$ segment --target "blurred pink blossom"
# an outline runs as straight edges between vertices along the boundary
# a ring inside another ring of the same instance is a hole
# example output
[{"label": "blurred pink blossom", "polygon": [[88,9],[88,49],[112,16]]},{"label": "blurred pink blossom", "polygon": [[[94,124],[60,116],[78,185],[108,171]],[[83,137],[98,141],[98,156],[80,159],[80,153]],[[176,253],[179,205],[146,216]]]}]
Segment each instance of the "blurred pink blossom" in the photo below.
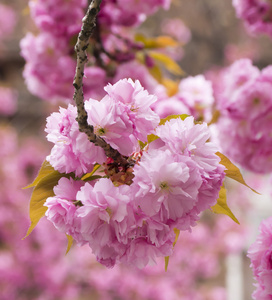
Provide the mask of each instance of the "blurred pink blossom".
[{"label": "blurred pink blossom", "polygon": [[18,93],[13,89],[1,86],[0,87],[0,114],[8,116],[12,115],[17,111],[17,107]]},{"label": "blurred pink blossom", "polygon": [[272,288],[271,284],[272,278],[272,223],[272,216],[262,222],[259,227],[259,235],[254,243],[250,247],[248,251],[248,256],[251,260],[251,268],[252,266],[254,276],[257,281],[256,287],[257,287],[256,291],[253,294],[253,299],[260,300],[272,299]]}]

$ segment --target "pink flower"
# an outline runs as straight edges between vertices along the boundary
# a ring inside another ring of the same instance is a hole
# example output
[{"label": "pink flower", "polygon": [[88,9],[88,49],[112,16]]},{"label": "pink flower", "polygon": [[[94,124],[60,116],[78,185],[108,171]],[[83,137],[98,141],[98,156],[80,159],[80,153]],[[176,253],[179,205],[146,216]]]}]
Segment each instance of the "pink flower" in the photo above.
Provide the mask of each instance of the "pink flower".
[{"label": "pink flower", "polygon": [[7,115],[7,116],[11,115],[15,113],[17,109],[17,97],[18,99],[17,91],[14,90],[10,88],[2,87],[0,85],[0,114]]},{"label": "pink flower", "polygon": [[130,0],[132,1],[121,0],[113,1],[115,0],[110,0],[106,2],[102,2],[100,14],[98,15],[99,21],[103,24],[111,25],[126,26],[135,26],[141,24],[145,20],[147,15],[150,15],[156,12],[159,7],[163,7],[164,9],[168,9],[170,5],[170,0],[152,0],[144,1]]},{"label": "pink flower", "polygon": [[221,81],[222,83],[220,88],[221,90],[219,96],[217,100],[218,102],[217,104],[219,109],[227,109],[228,106],[233,103],[232,97],[235,93],[248,84],[255,81],[260,74],[260,72],[258,68],[252,65],[252,61],[249,59],[241,59],[236,61],[228,68],[224,70],[222,75]]},{"label": "pink flower", "polygon": [[189,115],[191,113],[190,110],[183,100],[175,96],[171,97],[166,97],[163,99],[161,99],[154,104],[153,108],[156,113],[162,118],[165,118],[170,115],[181,114],[187,114]]},{"label": "pink flower", "polygon": [[134,81],[138,80],[145,90],[146,89],[149,93],[154,94],[156,94],[156,90],[158,85],[158,83],[150,73],[145,65],[141,64],[135,60],[126,63],[120,64],[116,70],[116,73],[113,79],[115,83],[124,78],[130,78]]},{"label": "pink flower", "polygon": [[59,113],[54,113],[49,117],[47,119],[47,125],[45,131],[48,133],[47,140],[55,144],[52,149],[50,155],[46,158],[55,169],[62,173],[66,173],[75,172],[76,176],[79,176],[92,170],[93,165],[97,162],[101,164],[107,159],[102,148],[96,146],[88,140],[86,134],[79,132],[77,120],[75,120],[77,114],[76,107],[69,105],[67,109],[61,108]]},{"label": "pink flower", "polygon": [[[188,183],[194,182],[195,190],[191,190],[187,192],[191,197],[192,206],[188,207],[182,217],[178,216],[177,220],[181,229],[190,227],[194,222],[200,212],[215,204],[225,175],[223,166],[219,164],[220,158],[215,154],[218,150],[216,146],[211,142],[207,142],[210,137],[210,134],[206,124],[194,124],[194,118],[188,117],[183,121],[180,119],[172,119],[161,126],[157,126],[156,134],[160,137],[149,145],[149,154],[154,149],[159,149],[165,153],[169,152],[172,160],[178,163],[186,163],[190,171]],[[169,175],[163,168],[161,170],[162,176]],[[140,178],[148,178],[150,174],[144,175],[142,173]],[[176,174],[176,169],[171,172],[178,178],[182,178]],[[156,163],[154,166],[160,166],[160,163],[153,158]],[[152,209],[154,210],[156,207],[153,202]],[[146,185],[143,185],[142,190],[146,189]],[[175,213],[180,210],[174,208]],[[167,160],[167,164],[171,163]],[[153,171],[153,167],[149,168]],[[137,165],[134,170],[137,170]],[[137,182],[135,177],[134,181]],[[171,191],[171,187],[168,189]]]},{"label": "pink flower", "polygon": [[125,252],[126,246],[122,241],[126,241],[126,235],[130,228],[130,224],[133,223],[134,218],[131,210],[128,208],[131,197],[129,191],[129,187],[124,185],[119,187],[114,186],[110,179],[101,179],[93,186],[87,182],[77,194],[77,199],[84,205],[77,210],[77,217],[80,221],[80,232],[84,240],[88,241],[90,246],[97,258],[97,260],[108,267],[112,267],[121,255]]},{"label": "pink flower", "polygon": [[157,100],[157,96],[151,95],[145,90],[143,88],[138,80],[134,82],[130,79],[124,79],[119,81],[113,85],[109,85],[105,87],[105,89],[109,96],[111,98],[117,103],[124,105],[128,109],[127,112],[128,116],[132,123],[134,128],[134,132],[133,133],[136,138],[142,141],[147,141],[147,135],[153,132],[154,128],[158,125],[160,121],[159,116],[149,107]]},{"label": "pink flower", "polygon": [[65,38],[60,37],[56,38],[48,33],[41,33],[36,37],[29,32],[20,42],[21,54],[26,61],[26,63],[23,74],[26,81],[27,86],[31,93],[45,100],[56,102],[62,100],[72,99],[73,93],[73,88],[72,84],[76,65],[76,61],[70,56],[69,52],[71,48]]},{"label": "pink flower", "polygon": [[84,9],[87,5],[87,0],[81,0],[78,1],[74,0],[70,1],[56,0],[55,1],[49,0],[45,1],[39,0],[38,1],[31,0],[29,4],[31,16],[40,30],[47,32],[56,36],[64,36],[69,38],[73,35],[78,33],[80,30],[81,19],[83,18],[84,14]]},{"label": "pink flower", "polygon": [[237,16],[242,19],[243,19],[245,26],[248,31],[254,35],[262,33],[268,34],[272,38],[272,28],[271,9],[272,7],[270,2],[265,0],[257,0],[253,1],[249,0],[233,0],[233,6],[235,7]]},{"label": "pink flower", "polygon": [[151,110],[150,105],[156,100],[156,96],[150,95],[146,90],[145,91],[137,80],[135,84],[131,79],[123,79],[112,85],[108,85],[105,89],[108,94],[100,102],[90,99],[84,103],[88,114],[88,123],[94,126],[95,133],[105,139],[113,148],[118,150],[122,155],[129,156],[134,152],[139,150],[138,140],[147,141],[147,135],[153,132],[155,127],[159,124],[159,116]]},{"label": "pink flower", "polygon": [[156,264],[156,258],[159,257],[163,257],[171,255],[173,247],[172,246],[172,242],[170,241],[166,244],[160,247],[158,247],[153,244],[148,243],[144,238],[139,237],[131,242],[130,246],[126,252],[121,258],[121,262],[126,264],[135,266],[139,268],[142,268],[148,265],[153,266]]},{"label": "pink flower", "polygon": [[184,155],[189,157],[193,160],[203,169],[204,173],[211,171],[217,168],[220,160],[216,154],[217,150],[217,146],[210,142],[207,142],[210,137],[210,133],[207,124],[194,124],[194,117],[188,117],[183,121],[180,119],[172,119],[164,124],[166,125],[157,127],[156,133],[164,143],[165,147],[171,151],[171,152],[179,157]]},{"label": "pink flower", "polygon": [[190,159],[185,157],[178,160],[174,158],[170,151],[166,150],[151,150],[147,153],[144,153],[140,163],[134,167],[134,172],[135,176],[132,188],[135,188],[135,199],[136,203],[146,215],[151,217],[157,214],[160,216],[162,222],[166,222],[170,219],[174,221],[184,216],[193,208],[197,201],[198,190],[202,182],[197,167]]},{"label": "pink flower", "polygon": [[271,68],[267,67],[261,73],[257,68],[252,66],[250,60],[240,60],[235,63],[224,71],[224,86],[222,86],[222,94],[218,93],[218,107],[220,110],[221,116],[217,125],[220,134],[218,136],[222,150],[226,155],[246,168],[255,172],[264,173],[271,171],[272,167],[271,159],[272,157],[272,140],[268,131],[271,125],[272,97],[271,98],[272,78]]},{"label": "pink flower", "polygon": [[257,300],[264,299],[272,299],[272,284],[271,286],[272,278],[272,218],[270,217],[262,222],[259,228],[260,233],[256,240],[250,247],[248,251],[248,256],[251,260],[251,268],[252,266],[254,276],[257,281],[257,290],[253,293],[253,298]]},{"label": "pink flower", "polygon": [[15,12],[12,8],[6,5],[2,4],[0,4],[0,43],[2,39],[7,38],[9,34],[11,34],[14,29],[17,19]]},{"label": "pink flower", "polygon": [[133,124],[128,116],[126,107],[122,106],[115,102],[111,98],[105,97],[100,101],[90,99],[84,103],[88,114],[88,123],[94,126],[94,131],[97,135],[102,137],[107,142],[115,149],[116,149],[123,155],[129,156],[133,152],[137,150],[138,146],[138,142],[133,134]]},{"label": "pink flower", "polygon": [[165,34],[173,36],[175,39],[183,44],[185,44],[189,42],[191,38],[191,33],[189,28],[185,25],[181,19],[177,18],[170,18],[172,19],[168,19],[164,20],[161,27],[162,27],[162,32]]},{"label": "pink flower", "polygon": [[58,230],[65,233],[70,234],[73,230],[74,221],[76,209],[74,202],[76,199],[76,195],[82,185],[82,182],[76,181],[70,178],[70,180],[64,177],[62,177],[59,181],[57,186],[54,187],[54,191],[55,195],[54,197],[49,197],[44,204],[48,208],[45,214],[48,220],[51,221]]},{"label": "pink flower", "polygon": [[213,91],[211,82],[205,79],[204,75],[199,75],[194,77],[188,77],[182,80],[179,85],[179,89],[176,97],[183,101],[189,109],[191,113],[196,119],[200,117],[206,120],[210,120],[211,116],[210,114],[211,108],[214,102]]}]

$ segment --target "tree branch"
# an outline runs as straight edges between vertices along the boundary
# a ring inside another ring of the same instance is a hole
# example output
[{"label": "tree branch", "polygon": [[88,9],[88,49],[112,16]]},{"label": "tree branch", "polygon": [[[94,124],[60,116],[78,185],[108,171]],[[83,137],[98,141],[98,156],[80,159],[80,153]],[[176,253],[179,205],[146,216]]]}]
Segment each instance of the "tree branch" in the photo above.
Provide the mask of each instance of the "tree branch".
[{"label": "tree branch", "polygon": [[118,151],[105,142],[105,140],[95,134],[93,126],[88,124],[87,119],[87,113],[84,106],[83,82],[84,72],[84,68],[87,61],[87,55],[86,51],[89,45],[89,40],[95,26],[96,17],[100,9],[100,5],[103,0],[93,0],[89,6],[86,14],[82,21],[82,26],[75,47],[77,58],[77,62],[76,71],[73,83],[75,89],[73,98],[76,104],[77,108],[77,117],[76,119],[79,125],[79,130],[87,135],[89,141],[100,147],[104,149],[106,156],[112,158],[116,163],[120,164],[125,167],[128,167],[130,164],[125,157],[121,155]]}]

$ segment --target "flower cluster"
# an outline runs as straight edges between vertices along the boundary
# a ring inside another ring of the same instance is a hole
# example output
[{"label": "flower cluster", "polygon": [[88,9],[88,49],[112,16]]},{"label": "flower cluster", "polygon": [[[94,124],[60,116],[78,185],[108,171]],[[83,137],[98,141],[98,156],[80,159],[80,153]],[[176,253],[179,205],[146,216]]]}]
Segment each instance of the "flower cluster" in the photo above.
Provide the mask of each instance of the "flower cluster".
[{"label": "flower cluster", "polygon": [[[112,267],[117,263],[131,264],[140,267],[155,263],[157,257],[171,255],[175,236],[174,230],[190,230],[202,211],[215,204],[224,178],[224,167],[219,163],[220,159],[216,154],[217,148],[208,141],[210,135],[206,124],[194,124],[193,117],[173,119],[159,126],[159,116],[149,107],[156,101],[156,97],[144,90],[138,81],[134,82],[130,79],[122,79],[115,84],[104,87],[107,94],[101,101],[90,99],[84,102],[88,116],[88,123],[93,126],[95,133],[126,157],[130,157],[135,163],[134,167],[120,170],[120,166],[114,165],[114,161],[107,159],[102,150],[90,143],[85,135],[79,132],[75,119],[76,109],[71,105],[66,109],[61,109],[59,113],[53,113],[48,119],[47,127],[48,139],[55,144],[47,159],[55,169],[63,173],[74,172],[77,178],[91,171],[95,163],[103,164],[89,181],[88,175],[77,181],[70,173],[70,178],[62,177],[54,189],[55,196],[47,199],[45,203],[47,207],[46,216],[60,231],[72,236],[79,246],[88,243],[98,261],[108,267]],[[156,139],[140,150],[139,141],[143,143],[148,141],[148,135],[153,135]]]},{"label": "flower cluster", "polygon": [[263,173],[271,172],[272,168],[272,138],[270,132],[272,116],[272,98],[271,94],[272,84],[272,68],[270,65],[261,71],[251,63],[250,59],[242,59],[237,61],[224,71],[221,80],[221,87],[217,94],[217,106],[220,111],[221,115],[217,126],[220,133],[219,137],[220,145],[224,153],[244,167],[254,172]]},{"label": "flower cluster", "polygon": [[252,266],[254,276],[257,281],[256,287],[257,287],[256,291],[253,294],[253,299],[260,300],[265,300],[272,299],[272,288],[271,284],[272,278],[272,216],[262,222],[259,228],[260,233],[255,242],[251,246],[248,251],[248,256],[251,260],[251,268]]},{"label": "flower cluster", "polygon": [[[40,32],[37,36],[29,32],[21,41],[21,54],[26,61],[25,68],[23,74],[28,88],[31,93],[45,100],[53,102],[70,102],[73,95],[73,81],[76,62],[74,55],[74,47],[77,35],[80,30],[81,22],[88,4],[88,0],[72,1],[60,0],[56,1],[48,0],[30,0],[29,5],[31,16]],[[131,33],[125,32],[127,27],[131,28],[143,22],[147,16],[153,13],[160,7],[167,9],[170,4],[170,0],[151,0],[145,1],[125,0],[111,1],[102,1],[100,13],[98,14],[91,45],[88,50],[89,63],[85,68],[84,74],[87,79],[84,85],[84,95],[89,98],[102,98],[105,94],[103,87],[109,82],[115,82],[116,67],[130,61],[134,60],[136,51],[143,48],[142,44],[134,42]]]},{"label": "flower cluster", "polygon": [[[3,144],[0,150],[0,172],[1,184],[0,191],[1,195],[0,230],[1,241],[0,252],[0,278],[1,300],[47,300],[51,299],[68,300],[88,298],[91,293],[96,299],[105,300],[115,297],[122,299],[129,299],[133,296],[137,300],[149,299],[164,300],[175,300],[180,298],[189,299],[214,300],[225,299],[225,289],[219,285],[215,286],[208,284],[222,273],[221,260],[230,250],[229,245],[234,244],[241,249],[245,236],[241,230],[243,225],[239,226],[225,216],[211,215],[215,223],[212,228],[202,221],[189,232],[183,232],[182,237],[175,246],[175,250],[170,260],[168,271],[164,271],[164,259],[157,259],[158,265],[141,269],[130,268],[124,265],[117,266],[113,269],[102,268],[96,261],[88,247],[75,247],[65,257],[66,237],[58,232],[45,218],[26,239],[22,240],[29,222],[27,215],[27,203],[30,196],[30,190],[21,190],[33,177],[48,150],[45,145],[41,145],[36,136],[19,143],[17,134],[13,128],[0,126],[0,136]],[[66,189],[62,197],[74,194]],[[16,172],[18,180],[12,180]],[[232,235],[238,235],[235,240]]]},{"label": "flower cluster", "polygon": [[255,1],[247,0],[233,0],[233,6],[235,7],[237,16],[243,20],[246,27],[249,32],[253,34],[257,34],[264,33],[272,37],[272,19],[271,15],[272,9],[272,4],[270,0],[253,0]]}]

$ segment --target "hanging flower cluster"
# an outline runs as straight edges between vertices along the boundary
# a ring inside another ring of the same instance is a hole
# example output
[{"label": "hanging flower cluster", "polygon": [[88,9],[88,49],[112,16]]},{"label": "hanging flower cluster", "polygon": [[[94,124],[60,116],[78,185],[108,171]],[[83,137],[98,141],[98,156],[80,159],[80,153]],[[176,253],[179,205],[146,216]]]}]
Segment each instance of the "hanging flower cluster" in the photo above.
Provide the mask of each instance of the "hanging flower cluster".
[{"label": "hanging flower cluster", "polygon": [[[88,0],[74,0],[70,1],[62,0],[29,0],[29,7],[32,19],[40,32],[36,35],[29,32],[21,41],[21,54],[26,61],[23,74],[29,91],[42,99],[53,102],[63,101],[70,102],[73,95],[73,88],[72,84],[76,67],[76,62],[74,54],[74,45],[81,26],[82,19],[88,6]],[[84,85],[84,93],[87,97],[100,98],[104,96],[104,86],[109,82],[116,82],[115,75],[120,76],[118,66],[135,60],[135,52],[143,49],[144,45],[138,41],[134,41],[133,33],[127,30],[138,26],[150,15],[156,12],[161,7],[168,10],[171,0],[117,0],[102,1],[99,14],[98,14],[91,45],[88,49],[89,64],[85,68],[84,74],[87,79]],[[135,68],[140,69],[145,68],[138,62]]]},{"label": "hanging flower cluster", "polygon": [[181,230],[190,230],[202,211],[215,205],[225,174],[225,168],[220,162],[216,146],[209,141],[210,135],[206,124],[195,124],[193,117],[187,117],[183,121],[180,117],[161,122],[158,116],[150,107],[157,99],[144,90],[138,81],[134,82],[129,79],[122,79],[118,83],[104,87],[107,94],[101,101],[90,99],[84,102],[88,116],[88,124],[93,126],[95,134],[101,137],[114,149],[118,150],[130,163],[126,166],[122,166],[106,156],[103,149],[89,142],[86,134],[79,131],[76,119],[76,108],[70,104],[67,109],[61,108],[59,113],[53,113],[47,120],[47,139],[55,144],[47,160],[59,173],[64,173],[54,188],[54,195],[46,199],[45,205],[47,209],[45,214],[58,230],[72,236],[78,245],[89,244],[98,261],[108,267],[112,267],[117,263],[131,264],[140,267],[155,263],[157,256],[169,256],[172,252],[176,234]]}]

